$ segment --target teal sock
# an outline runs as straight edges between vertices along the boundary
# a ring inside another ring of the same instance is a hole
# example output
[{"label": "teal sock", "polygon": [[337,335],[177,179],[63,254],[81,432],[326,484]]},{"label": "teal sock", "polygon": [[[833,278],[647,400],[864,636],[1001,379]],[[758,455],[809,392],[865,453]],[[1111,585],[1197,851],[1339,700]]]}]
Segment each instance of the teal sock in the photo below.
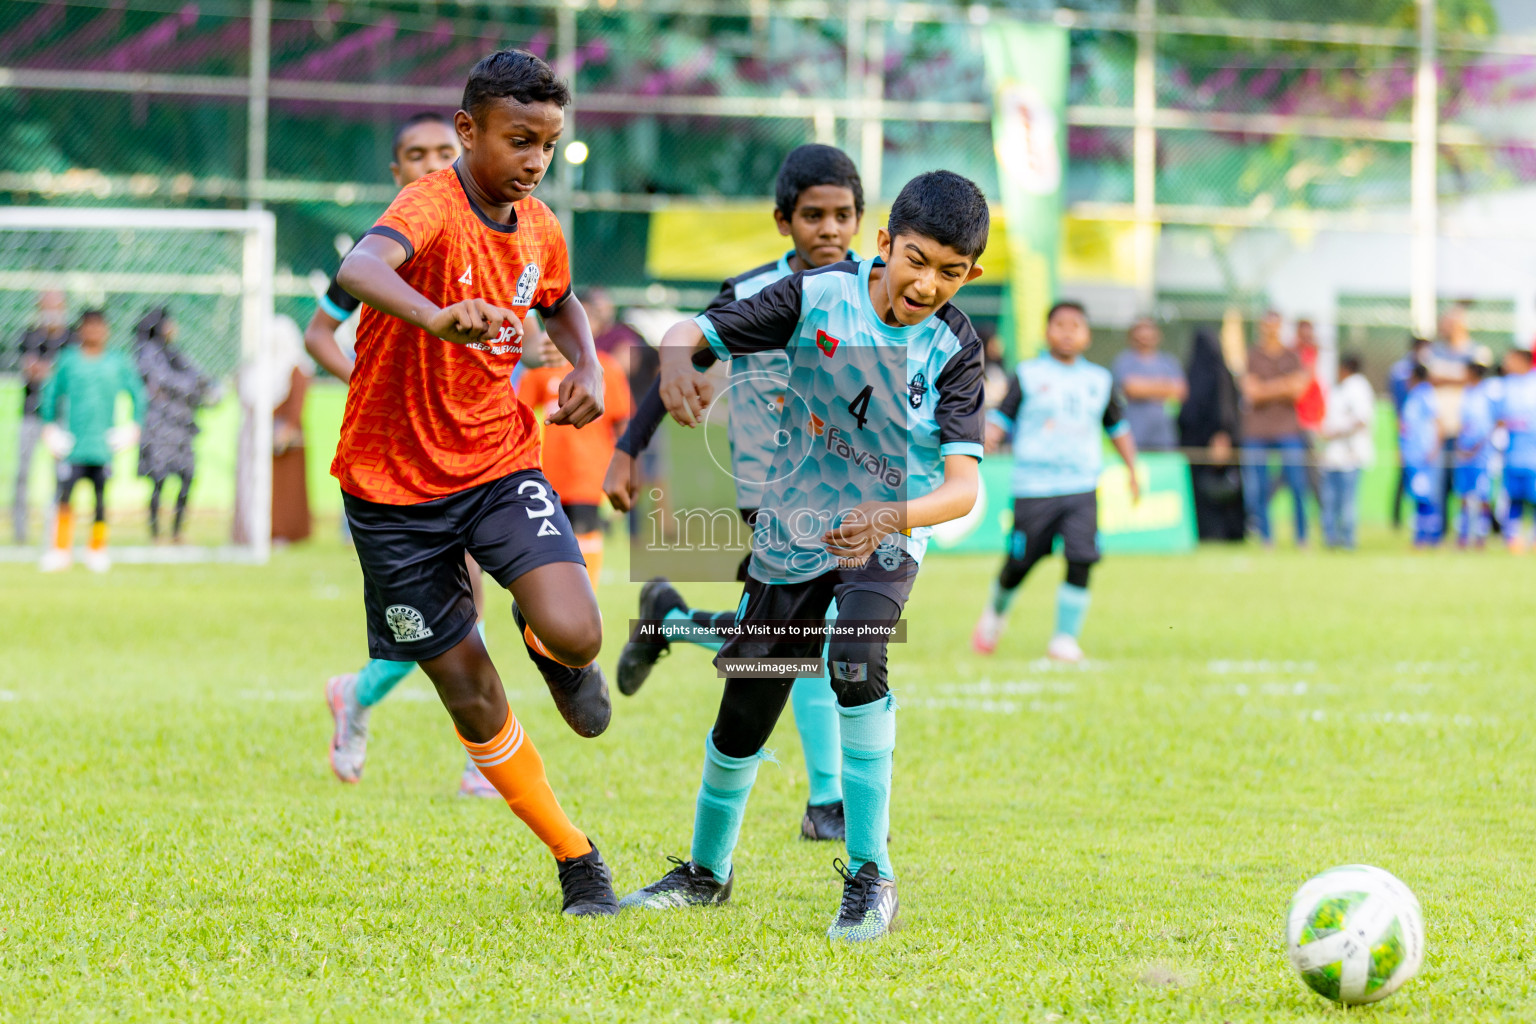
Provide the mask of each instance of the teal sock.
[{"label": "teal sock", "polygon": [[872,703],[852,708],[838,707],[840,717],[846,838],[849,868],[856,872],[864,863],[874,862],[883,878],[895,879],[888,852],[889,810],[896,727],[894,695],[888,694]]},{"label": "teal sock", "polygon": [[999,581],[993,580],[990,601],[991,609],[998,615],[1005,615],[1015,596],[1018,588],[1008,589],[1004,588]]},{"label": "teal sock", "polygon": [[1057,602],[1056,635],[1065,634],[1077,639],[1080,635],[1084,619],[1090,603],[1090,595],[1088,589],[1064,582],[1058,587]]},{"label": "teal sock", "polygon": [[685,642],[718,652],[725,642],[712,632],[712,623],[715,613],[702,612],[673,608],[666,613],[662,621],[661,632],[670,640]]},{"label": "teal sock", "polygon": [[801,740],[809,783],[809,803],[813,805],[833,804],[843,800],[841,780],[842,757],[839,722],[835,699],[826,669],[819,678],[801,678],[794,681],[790,696],[796,725]]},{"label": "teal sock", "polygon": [[737,841],[747,802],[758,771],[760,753],[741,758],[724,755],[715,748],[711,735],[706,740],[702,783],[698,794],[690,857],[694,863],[711,871],[716,880],[722,884],[730,878],[732,871],[732,854]]},{"label": "teal sock", "polygon": [[372,659],[357,673],[355,694],[361,706],[371,707],[384,699],[396,685],[415,669],[417,663],[409,661],[391,661],[380,659]]}]

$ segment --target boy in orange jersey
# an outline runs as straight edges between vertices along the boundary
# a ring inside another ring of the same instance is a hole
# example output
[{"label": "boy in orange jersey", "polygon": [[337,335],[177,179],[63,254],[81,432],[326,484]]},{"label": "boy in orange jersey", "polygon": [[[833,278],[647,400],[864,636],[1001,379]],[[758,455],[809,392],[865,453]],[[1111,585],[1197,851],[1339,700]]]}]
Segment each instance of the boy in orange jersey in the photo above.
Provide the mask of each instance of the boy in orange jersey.
[{"label": "boy in orange jersey", "polygon": [[472,69],[454,125],[464,155],[452,166],[409,184],[344,260],[336,277],[342,287],[365,303],[357,332],[356,355],[333,473],[338,478],[364,580],[370,657],[417,661],[432,680],[465,748],[485,776],[556,858],[567,915],[615,914],[611,877],[598,851],[564,814],[545,777],[541,758],[507,704],[504,688],[480,637],[464,556],[467,551],[514,599],[513,614],[563,716],[580,735],[595,736],[606,728],[610,706],[605,682],[593,662],[601,645],[601,618],[571,525],[541,470],[538,422],[507,382],[522,353],[522,317],[539,309],[554,344],[574,365],[562,381],[552,423],[582,427],[602,415],[603,381],[585,312],[571,295],[568,253],[561,227],[548,207],[531,196],[553,157],[571,94],[544,61],[524,51],[506,50],[489,55]]},{"label": "boy in orange jersey", "polygon": [[[598,353],[605,380],[604,411],[599,419],[579,430],[567,425],[548,423],[542,436],[544,472],[560,497],[562,508],[573,525],[594,589],[599,581],[603,551],[603,535],[599,507],[604,498],[604,474],[618,438],[631,414],[631,398],[625,372],[609,355]],[[551,363],[525,371],[517,385],[519,397],[547,420],[559,411],[559,387],[571,366],[555,353]],[[524,349],[533,352],[542,340],[543,332],[531,316],[524,324]]]}]

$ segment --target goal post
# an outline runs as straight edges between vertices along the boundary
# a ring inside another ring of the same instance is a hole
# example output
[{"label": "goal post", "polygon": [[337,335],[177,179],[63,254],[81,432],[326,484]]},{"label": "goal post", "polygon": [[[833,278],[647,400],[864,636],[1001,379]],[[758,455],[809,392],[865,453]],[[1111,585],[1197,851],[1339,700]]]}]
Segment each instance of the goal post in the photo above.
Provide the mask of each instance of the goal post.
[{"label": "goal post", "polygon": [[[109,345],[135,361],[135,325],[146,312],[164,305],[178,327],[175,345],[211,386],[204,398],[219,396],[197,411],[196,459],[187,545],[151,546],[145,504],[149,483],[138,479],[138,449],[117,453],[108,487],[113,559],[125,562],[227,560],[263,562],[269,557],[271,529],[274,371],[271,337],[274,295],[275,221],[270,211],[32,206],[0,206],[0,342],[14,360],[18,340],[32,322],[39,293],[62,291],[71,323],[84,308],[103,308],[111,326]],[[33,519],[45,519],[52,505],[53,458],[40,445],[32,456],[31,486],[25,490]],[[0,474],[8,519],[20,450],[5,425],[20,418],[20,394],[12,407],[0,411],[0,435],[7,450],[0,450]],[[37,542],[0,549],[0,557],[15,560],[37,557]],[[167,522],[181,481],[172,476],[162,497]]]}]

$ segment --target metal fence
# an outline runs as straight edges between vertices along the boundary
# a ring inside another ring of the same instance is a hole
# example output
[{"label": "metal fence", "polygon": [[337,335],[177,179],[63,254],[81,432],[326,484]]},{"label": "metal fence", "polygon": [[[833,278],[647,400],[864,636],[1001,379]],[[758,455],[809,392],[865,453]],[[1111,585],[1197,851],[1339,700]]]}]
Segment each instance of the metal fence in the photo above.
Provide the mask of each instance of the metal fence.
[{"label": "metal fence", "polygon": [[[1149,307],[1177,324],[1235,304],[1250,310],[1271,302],[1318,319],[1328,337],[1387,337],[1433,321],[1435,289],[1480,300],[1490,337],[1536,332],[1536,293],[1478,269],[1477,259],[1506,264],[1526,253],[1508,209],[1536,177],[1536,143],[1518,115],[1536,91],[1536,36],[1501,31],[1496,0],[1092,0],[980,4],[797,0],[560,0],[450,2],[227,0],[11,0],[0,7],[0,191],[11,203],[218,206],[262,204],[277,215],[280,307],[304,317],[315,286],[394,194],[387,170],[394,124],[421,109],[454,110],[468,66],[492,49],[515,44],[546,56],[575,86],[567,138],[588,144],[586,163],[559,162],[540,192],[568,224],[577,281],[612,285],[621,301],[698,302],[712,282],[655,281],[645,265],[649,215],[670,206],[766,197],[783,153],[803,141],[835,142],[857,158],[874,208],[913,174],[940,164],[971,176],[996,197],[989,89],[978,39],[998,17],[1053,20],[1071,31],[1067,213],[1087,239],[1096,224],[1134,248],[1129,278],[1072,281],[1114,325]],[[998,307],[995,285],[969,291],[971,311],[986,316]],[[1387,260],[1391,273],[1364,272]]]}]

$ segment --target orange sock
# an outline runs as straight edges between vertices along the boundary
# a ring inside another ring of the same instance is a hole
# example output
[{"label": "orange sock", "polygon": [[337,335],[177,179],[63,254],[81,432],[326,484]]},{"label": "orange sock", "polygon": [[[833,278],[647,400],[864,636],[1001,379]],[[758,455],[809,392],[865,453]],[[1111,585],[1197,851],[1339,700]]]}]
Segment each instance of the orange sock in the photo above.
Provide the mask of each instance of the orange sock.
[{"label": "orange sock", "polygon": [[602,531],[595,531],[577,536],[579,549],[585,560],[588,574],[594,589],[598,586],[603,557],[604,539]]},{"label": "orange sock", "polygon": [[570,668],[577,669],[584,668],[586,665],[572,665],[565,662],[554,655],[550,651],[532,630],[531,625],[526,625],[523,634],[526,644],[538,654],[558,664]]},{"label": "orange sock", "polygon": [[495,737],[484,743],[475,743],[459,737],[475,765],[506,801],[515,814],[546,844],[557,859],[564,860],[584,855],[593,848],[585,835],[572,824],[560,806],[548,783],[541,757],[515,716],[509,709],[507,720]]},{"label": "orange sock", "polygon": [[73,527],[73,517],[72,510],[67,506],[62,506],[57,510],[55,540],[55,547],[60,550],[68,550],[72,547]]},{"label": "orange sock", "polygon": [[89,545],[91,550],[96,551],[104,550],[107,544],[108,532],[108,524],[104,521],[93,522]]}]

